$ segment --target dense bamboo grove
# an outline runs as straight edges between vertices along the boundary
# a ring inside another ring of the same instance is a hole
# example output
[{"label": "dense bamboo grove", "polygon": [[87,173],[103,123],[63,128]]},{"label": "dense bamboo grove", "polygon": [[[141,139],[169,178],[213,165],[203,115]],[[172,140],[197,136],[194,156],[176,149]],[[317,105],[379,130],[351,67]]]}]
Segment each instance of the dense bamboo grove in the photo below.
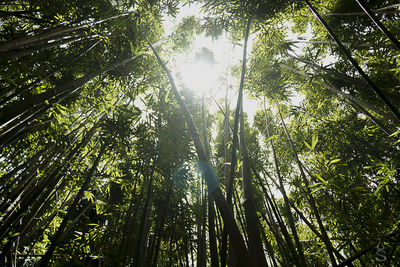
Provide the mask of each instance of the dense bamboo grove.
[{"label": "dense bamboo grove", "polygon": [[[6,0],[0,2],[0,266],[359,266],[397,266],[400,261],[400,146],[400,10],[397,1],[338,0],[320,1],[259,0],[165,1],[97,0]],[[216,39],[225,34],[242,49],[242,61],[231,69],[237,83],[232,87],[221,83],[219,89],[235,96],[235,100],[200,98],[175,78],[173,59],[177,54],[190,52],[192,39],[200,33]],[[185,17],[170,35],[165,34],[163,22],[178,14],[182,5],[202,6],[203,17]],[[246,113],[245,97],[256,98],[259,107],[251,124]],[[217,105],[219,110],[211,115],[209,105]]]}]

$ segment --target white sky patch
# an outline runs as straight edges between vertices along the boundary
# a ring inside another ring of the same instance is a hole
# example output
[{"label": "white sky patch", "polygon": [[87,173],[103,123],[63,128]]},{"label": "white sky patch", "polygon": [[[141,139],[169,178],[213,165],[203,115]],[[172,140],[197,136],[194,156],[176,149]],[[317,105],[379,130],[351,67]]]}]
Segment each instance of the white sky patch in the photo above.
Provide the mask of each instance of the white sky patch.
[{"label": "white sky patch", "polygon": [[[240,81],[231,74],[231,68],[241,63],[243,51],[243,46],[233,45],[225,33],[216,40],[202,35],[197,36],[193,42],[191,51],[187,54],[181,54],[176,57],[176,66],[173,70],[174,77],[180,77],[182,83],[193,91],[198,96],[212,97],[217,100],[225,98],[226,91],[226,87],[229,86],[228,95],[228,99],[231,109],[235,108],[237,100],[237,93]],[[214,53],[215,64],[211,65],[195,62],[195,54],[204,46]],[[249,99],[244,93],[243,106],[244,112],[248,114],[248,118],[251,125],[258,107],[257,100]],[[213,104],[208,109],[212,113],[219,111],[218,107]],[[250,54],[253,38],[249,38],[248,55]]]}]

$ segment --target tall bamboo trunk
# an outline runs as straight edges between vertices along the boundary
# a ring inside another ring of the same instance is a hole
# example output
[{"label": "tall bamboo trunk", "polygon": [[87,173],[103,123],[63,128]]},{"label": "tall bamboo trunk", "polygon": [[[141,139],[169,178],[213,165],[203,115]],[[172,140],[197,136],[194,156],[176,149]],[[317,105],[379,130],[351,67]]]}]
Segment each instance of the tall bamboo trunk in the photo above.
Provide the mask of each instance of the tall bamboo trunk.
[{"label": "tall bamboo trunk", "polygon": [[155,166],[151,167],[151,172],[145,200],[145,202],[141,216],[141,220],[138,229],[137,237],[135,264],[134,266],[140,266],[140,262],[142,261],[142,257],[141,257],[143,253],[142,250],[142,244],[145,237],[145,224],[150,204],[150,200],[152,196],[152,190],[154,175],[154,167]]},{"label": "tall bamboo trunk", "polygon": [[[230,149],[230,145],[232,141],[229,125],[229,115],[230,113],[228,101],[228,88],[227,86],[225,97],[225,112],[221,109],[224,114],[224,172],[226,191],[226,195],[228,204],[233,214],[232,195],[234,181],[234,177],[236,162],[237,133],[237,123],[236,126],[236,131],[233,132],[234,138],[232,145],[234,149]],[[222,238],[220,250],[221,260],[221,267],[226,266],[227,262],[227,255],[229,255],[228,259],[230,264],[227,265],[230,266],[235,265],[232,263],[237,261],[232,245],[228,245],[228,237],[227,232],[225,226],[222,231]],[[238,118],[234,120],[238,122]],[[235,160],[231,160],[234,156]]]},{"label": "tall bamboo trunk", "polygon": [[198,157],[201,162],[205,162],[204,169],[204,175],[209,191],[222,215],[225,224],[232,239],[233,246],[235,247],[235,251],[239,258],[241,266],[253,266],[253,262],[249,254],[241,234],[229,207],[218,185],[216,177],[214,172],[208,164],[209,160],[204,150],[199,133],[191,115],[179,92],[176,87],[175,82],[169,70],[164,63],[148,39],[147,41],[153,52],[157,58],[158,62],[168,77],[170,83],[175,97],[183,112],[189,129],[189,131],[192,136]]},{"label": "tall bamboo trunk", "polygon": [[[32,95],[22,100],[13,102],[8,105],[4,107],[0,110],[0,127],[6,125],[10,121],[15,120],[19,116],[32,109],[37,108],[37,106],[46,104],[50,109],[50,105],[45,103],[53,98],[59,96],[63,94],[67,95],[67,96],[75,92],[82,86],[94,78],[102,74],[115,69],[137,58],[146,53],[142,51],[142,53],[126,57],[114,63],[113,63],[102,69],[94,71],[84,76],[77,79],[68,81],[44,92],[36,95]],[[160,43],[155,44],[159,45]]]},{"label": "tall bamboo trunk", "polygon": [[124,221],[125,223],[122,229],[123,236],[122,237],[119,250],[119,254],[121,255],[121,263],[123,266],[127,262],[129,254],[132,249],[132,241],[134,238],[134,229],[135,229],[134,225],[136,217],[138,210],[137,203],[140,198],[139,196],[135,196],[137,186],[138,182],[138,178],[140,174],[138,170],[135,175],[134,182],[135,180],[133,191],[132,189],[130,204],[125,217]]},{"label": "tall bamboo trunk", "polygon": [[314,197],[312,195],[309,185],[308,179],[307,179],[303,169],[302,164],[299,159],[298,155],[284,121],[280,111],[279,106],[278,107],[278,112],[288,140],[290,146],[294,157],[299,168],[302,179],[308,196],[308,200],[310,204],[312,210],[317,220],[321,233],[323,237],[322,241],[323,241],[325,245],[330,259],[333,266],[337,266],[336,260],[334,256],[333,250],[333,246],[326,231],[315,203]]},{"label": "tall bamboo trunk", "polygon": [[209,221],[209,227],[208,225],[209,231],[209,243],[210,247],[211,267],[218,267],[219,265],[218,252],[216,239],[215,224],[215,216],[214,201],[210,198],[208,198],[208,211],[209,217],[208,215]]},{"label": "tall bamboo trunk", "polygon": [[[208,201],[208,217],[209,245],[211,261],[211,267],[218,267],[219,265],[218,258],[218,254],[216,238],[215,227],[215,217],[214,202],[210,194],[205,193],[205,197]],[[202,111],[203,125],[203,139],[207,156],[210,158],[210,148],[208,138],[207,129],[208,127],[206,114],[205,101],[204,94],[202,100]],[[205,223],[204,226],[205,228]],[[205,237],[204,240],[205,242]]]},{"label": "tall bamboo trunk", "polygon": [[249,250],[251,255],[257,266],[268,266],[265,256],[260,234],[259,221],[255,204],[252,182],[252,177],[249,157],[245,138],[244,125],[243,100],[243,91],[246,69],[247,46],[249,33],[250,30],[251,18],[249,18],[246,26],[245,37],[245,41],[243,53],[242,67],[239,91],[239,96],[240,102],[237,107],[240,111],[239,123],[240,127],[239,137],[240,141],[240,152],[242,159],[242,180],[244,196],[244,207],[247,226],[247,231],[249,239]]},{"label": "tall bamboo trunk", "polygon": [[148,266],[157,266],[159,255],[160,247],[162,239],[162,234],[164,230],[165,219],[166,220],[169,213],[168,213],[170,209],[171,199],[170,201],[172,195],[173,189],[173,182],[171,178],[168,178],[168,192],[164,203],[166,203],[166,208],[162,210],[162,212],[159,216],[159,220],[157,220],[157,225],[155,233],[156,239],[155,245],[153,254],[151,252],[152,258],[152,264]]},{"label": "tall bamboo trunk", "polygon": [[388,108],[393,114],[396,118],[398,124],[400,121],[400,113],[397,107],[395,107],[392,103],[386,96],[382,90],[375,85],[375,84],[369,77],[362,69],[357,62],[352,56],[350,52],[346,49],[333,31],[330,27],[322,18],[314,7],[309,0],[305,0],[307,5],[315,16],[320,22],[330,35],[335,41],[343,53],[357,71],[363,78],[369,86],[376,94],[379,98]]},{"label": "tall bamboo trunk", "polygon": [[[291,237],[290,236],[286,226],[283,221],[278,211],[278,209],[273,196],[269,191],[269,193],[262,182],[261,178],[257,172],[254,173],[258,181],[261,186],[263,192],[266,199],[267,200],[265,204],[267,209],[270,220],[270,222],[265,218],[264,218],[270,227],[274,235],[282,254],[282,259],[287,262],[293,264],[300,266],[300,263],[298,253],[297,253]],[[285,245],[284,240],[287,240]],[[280,236],[283,235],[284,239]],[[276,225],[276,221],[279,227]],[[281,233],[280,235],[279,228]]]},{"label": "tall bamboo trunk", "polygon": [[241,200],[237,191],[239,191],[235,188],[234,187],[233,196],[233,204],[236,212],[234,213],[236,214],[242,230],[247,245],[249,244],[249,240],[248,235],[246,229],[247,228],[246,225],[245,215],[243,210],[244,210],[243,206],[241,204]]},{"label": "tall bamboo trunk", "polygon": [[7,41],[0,44],[0,52],[8,52],[31,44],[39,41],[48,40],[52,38],[60,35],[64,35],[71,32],[86,28],[92,27],[96,25],[101,24],[107,21],[128,15],[127,13],[123,13],[112,17],[95,22],[86,23],[84,24],[67,27],[62,26],[55,28],[50,29],[46,31],[43,31],[37,34],[29,35],[24,36],[17,39]]},{"label": "tall bamboo trunk", "polygon": [[252,183],[252,177],[249,157],[246,144],[244,133],[244,119],[243,108],[242,110],[240,120],[240,150],[242,158],[242,180],[244,196],[244,208],[246,217],[247,227],[247,231],[249,238],[249,249],[252,256],[255,260],[258,266],[268,266],[266,261],[262,243],[260,235],[259,221],[256,209]]},{"label": "tall bamboo trunk", "polygon": [[283,179],[280,172],[278,160],[276,155],[275,146],[270,134],[268,122],[268,117],[266,111],[265,102],[265,98],[264,100],[264,110],[265,114],[266,128],[267,136],[270,141],[271,148],[274,162],[275,168],[279,183],[279,187],[278,187],[282,194],[284,201],[285,205],[285,209],[288,219],[292,234],[296,245],[298,256],[299,262],[302,266],[306,266],[306,262],[304,254],[303,248],[300,242],[297,231],[294,221],[289,202],[283,182]]},{"label": "tall bamboo trunk", "polygon": [[372,11],[368,7],[364,2],[363,0],[355,0],[363,10],[368,16],[377,26],[387,37],[400,52],[400,43],[396,38],[379,20]]},{"label": "tall bamboo trunk", "polygon": [[[199,209],[198,214],[198,229],[197,234],[198,238],[198,242],[197,247],[198,245],[197,262],[197,267],[206,267],[206,230],[205,232],[206,224],[206,220],[207,212],[206,214],[207,204],[207,200],[206,202],[207,197],[204,186],[203,180],[199,180],[198,183],[199,192],[198,193],[198,205]],[[210,155],[209,152],[207,134],[205,112],[205,105],[204,96],[203,94],[202,103],[202,115],[203,121],[202,125],[203,131],[203,138],[204,150],[208,159]]]},{"label": "tall bamboo trunk", "polygon": [[88,172],[83,184],[82,185],[73,202],[69,208],[67,213],[57,231],[55,235],[52,239],[51,243],[46,253],[41,260],[39,264],[41,266],[48,266],[48,265],[53,254],[69,221],[72,219],[72,215],[84,194],[84,193],[89,187],[90,183],[99,163],[101,158],[105,151],[107,145],[103,144],[98,155],[91,168]]},{"label": "tall bamboo trunk", "polygon": [[203,180],[199,180],[198,183],[199,190],[198,195],[198,200],[197,204],[199,211],[198,209],[197,236],[198,237],[197,244],[198,249],[197,252],[197,267],[205,267],[206,265],[206,238],[205,233],[206,235],[205,229],[206,225],[206,207],[207,203],[206,201],[206,197]]}]

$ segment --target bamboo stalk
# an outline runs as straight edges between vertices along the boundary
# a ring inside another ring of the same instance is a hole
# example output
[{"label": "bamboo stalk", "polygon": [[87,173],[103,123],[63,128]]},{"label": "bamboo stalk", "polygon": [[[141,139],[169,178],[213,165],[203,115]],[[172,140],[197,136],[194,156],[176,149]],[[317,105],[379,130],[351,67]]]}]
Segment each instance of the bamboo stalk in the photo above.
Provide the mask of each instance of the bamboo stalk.
[{"label": "bamboo stalk", "polygon": [[387,37],[400,52],[400,43],[392,33],[379,21],[373,13],[364,2],[363,0],[355,0],[363,10],[368,16],[377,26]]},{"label": "bamboo stalk", "polygon": [[343,53],[353,66],[355,68],[368,84],[371,89],[377,94],[380,99],[390,110],[396,118],[396,122],[400,123],[400,113],[398,110],[385,95],[382,90],[375,85],[375,84],[362,69],[350,53],[343,45],[336,35],[330,27],[322,18],[314,7],[309,0],[305,0],[306,3],[316,17],[321,23],[335,41]]}]

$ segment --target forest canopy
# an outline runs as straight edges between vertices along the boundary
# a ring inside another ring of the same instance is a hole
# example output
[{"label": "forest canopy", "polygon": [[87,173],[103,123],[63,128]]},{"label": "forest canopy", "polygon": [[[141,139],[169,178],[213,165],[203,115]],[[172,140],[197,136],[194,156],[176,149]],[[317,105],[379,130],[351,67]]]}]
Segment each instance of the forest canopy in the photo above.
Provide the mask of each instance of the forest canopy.
[{"label": "forest canopy", "polygon": [[181,0],[3,0],[0,7],[0,266],[199,266],[397,266],[400,260],[400,4],[393,0],[325,0]]}]

